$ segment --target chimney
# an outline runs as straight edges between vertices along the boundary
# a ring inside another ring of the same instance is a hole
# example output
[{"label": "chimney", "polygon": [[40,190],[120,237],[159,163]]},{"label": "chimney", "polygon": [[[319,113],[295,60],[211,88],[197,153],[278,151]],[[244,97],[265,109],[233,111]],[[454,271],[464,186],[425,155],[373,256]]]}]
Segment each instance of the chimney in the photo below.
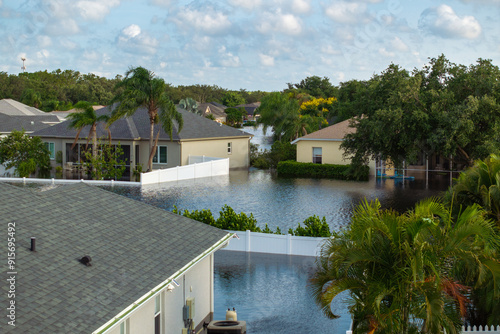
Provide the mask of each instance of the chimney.
[{"label": "chimney", "polygon": [[35,237],[31,237],[31,246],[30,250],[34,252],[35,250],[36,252],[36,239]]}]

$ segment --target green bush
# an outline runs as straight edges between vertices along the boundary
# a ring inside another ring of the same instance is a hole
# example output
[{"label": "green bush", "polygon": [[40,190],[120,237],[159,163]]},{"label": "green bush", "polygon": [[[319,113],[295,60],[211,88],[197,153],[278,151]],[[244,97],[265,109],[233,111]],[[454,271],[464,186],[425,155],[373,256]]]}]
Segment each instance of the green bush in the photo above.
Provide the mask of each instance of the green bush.
[{"label": "green bush", "polygon": [[238,215],[229,205],[225,205],[220,212],[220,217],[215,221],[215,226],[222,229],[238,231],[244,231],[249,230],[253,232],[261,232],[261,229],[257,226],[257,222],[253,215],[248,216],[242,212]]},{"label": "green bush", "polygon": [[345,180],[360,180],[367,181],[369,178],[369,166],[361,166],[356,175],[352,174],[350,169],[350,165],[317,164],[313,163],[304,163],[293,161],[282,161],[278,163],[277,172],[279,176],[294,177],[330,178]]},{"label": "green bush", "polygon": [[[172,212],[204,223],[213,226],[226,230],[239,231],[244,231],[248,230],[253,232],[257,232],[281,235],[284,235],[278,226],[275,231],[271,230],[266,223],[264,229],[258,228],[256,220],[252,214],[249,216],[242,212],[238,215],[229,205],[224,205],[217,220],[215,220],[210,210],[196,210],[190,211],[186,210],[182,211],[175,206]],[[324,216],[322,219],[314,215],[314,216],[308,218],[303,222],[304,226],[303,228],[300,223],[295,230],[289,229],[288,233],[297,236],[328,237],[334,234],[331,232]]]},{"label": "green bush", "polygon": [[295,236],[299,236],[322,237],[329,237],[332,235],[330,231],[329,227],[324,216],[321,220],[318,216],[314,215],[307,218],[303,223],[305,227],[302,227],[300,223],[295,230],[289,229],[288,233]]}]

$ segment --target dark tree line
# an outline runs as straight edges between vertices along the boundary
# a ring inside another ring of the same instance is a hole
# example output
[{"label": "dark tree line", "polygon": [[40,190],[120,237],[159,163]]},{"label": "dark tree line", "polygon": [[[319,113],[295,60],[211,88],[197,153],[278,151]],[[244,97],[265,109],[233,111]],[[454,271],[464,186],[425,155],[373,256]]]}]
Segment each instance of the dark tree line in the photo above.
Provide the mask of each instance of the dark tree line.
[{"label": "dark tree line", "polygon": [[[121,74],[112,79],[101,77],[91,73],[83,74],[77,71],[69,70],[58,70],[52,72],[40,71],[31,73],[25,72],[17,75],[0,72],[0,99],[10,98],[45,111],[60,110],[67,110],[80,101],[86,101],[95,105],[108,105],[113,97],[120,92],[115,90],[116,85],[123,79]],[[187,98],[194,98],[198,103],[237,101],[241,104],[257,102],[267,93],[262,91],[247,91],[242,88],[238,91],[230,90],[214,85],[204,85],[174,86],[168,83],[164,91],[176,105],[181,100]]]}]

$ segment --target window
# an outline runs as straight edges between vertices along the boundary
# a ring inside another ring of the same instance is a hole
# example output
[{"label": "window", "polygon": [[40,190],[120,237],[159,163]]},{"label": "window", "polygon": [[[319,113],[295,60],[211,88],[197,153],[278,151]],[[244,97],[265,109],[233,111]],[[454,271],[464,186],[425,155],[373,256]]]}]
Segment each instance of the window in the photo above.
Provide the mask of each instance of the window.
[{"label": "window", "polygon": [[55,158],[55,143],[53,142],[46,142],[44,143],[47,149],[49,150],[50,154],[50,160],[54,160]]},{"label": "window", "polygon": [[120,326],[120,334],[129,334],[129,323],[128,325],[129,320],[127,319],[121,323]]},{"label": "window", "polygon": [[154,157],[153,158],[153,163],[167,164],[167,146],[158,146],[157,149],[157,151]]},{"label": "window", "polygon": [[160,334],[161,333],[160,328],[161,330],[160,322],[161,316],[160,318],[161,306],[161,299],[160,295],[159,295],[155,297],[155,308],[154,325],[155,329],[154,333],[156,334]]},{"label": "window", "polygon": [[313,157],[312,161],[313,163],[322,164],[322,148],[320,147],[313,147]]},{"label": "window", "polygon": [[232,153],[232,144],[230,141],[227,146],[227,153],[230,154]]}]

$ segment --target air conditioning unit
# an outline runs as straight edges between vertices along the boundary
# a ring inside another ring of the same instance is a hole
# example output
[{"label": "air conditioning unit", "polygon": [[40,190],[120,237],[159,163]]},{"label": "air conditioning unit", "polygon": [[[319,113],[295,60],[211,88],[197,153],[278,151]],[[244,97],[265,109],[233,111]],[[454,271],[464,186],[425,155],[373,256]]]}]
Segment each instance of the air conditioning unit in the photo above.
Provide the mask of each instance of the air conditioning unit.
[{"label": "air conditioning unit", "polygon": [[228,321],[224,320],[222,321],[211,321],[207,328],[207,334],[246,334],[246,321]]}]

